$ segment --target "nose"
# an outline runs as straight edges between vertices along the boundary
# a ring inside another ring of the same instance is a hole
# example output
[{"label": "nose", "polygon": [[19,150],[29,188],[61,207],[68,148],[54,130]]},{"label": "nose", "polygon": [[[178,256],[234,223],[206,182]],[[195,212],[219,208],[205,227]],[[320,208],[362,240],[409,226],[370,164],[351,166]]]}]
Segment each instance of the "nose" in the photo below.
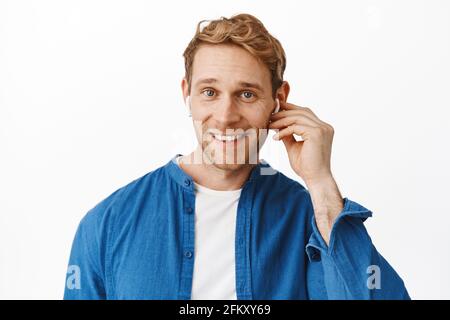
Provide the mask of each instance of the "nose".
[{"label": "nose", "polygon": [[241,117],[239,109],[232,97],[222,98],[215,106],[214,111],[213,117],[215,121],[225,127],[228,125],[239,121]]}]

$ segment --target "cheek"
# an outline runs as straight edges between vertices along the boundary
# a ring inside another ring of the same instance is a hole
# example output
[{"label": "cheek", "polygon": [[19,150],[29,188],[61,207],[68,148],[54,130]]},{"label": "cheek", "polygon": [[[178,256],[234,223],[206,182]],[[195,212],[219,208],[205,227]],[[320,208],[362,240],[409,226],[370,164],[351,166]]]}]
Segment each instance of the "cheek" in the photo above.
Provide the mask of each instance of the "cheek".
[{"label": "cheek", "polygon": [[194,121],[193,119],[193,124],[196,136],[197,136],[198,141],[201,141],[203,137],[204,133],[206,130],[206,128],[203,122],[203,121],[195,119]]},{"label": "cheek", "polygon": [[257,110],[253,110],[250,112],[246,112],[244,116],[250,127],[255,128],[267,128],[269,123],[270,118],[270,114],[268,110],[255,109]]}]

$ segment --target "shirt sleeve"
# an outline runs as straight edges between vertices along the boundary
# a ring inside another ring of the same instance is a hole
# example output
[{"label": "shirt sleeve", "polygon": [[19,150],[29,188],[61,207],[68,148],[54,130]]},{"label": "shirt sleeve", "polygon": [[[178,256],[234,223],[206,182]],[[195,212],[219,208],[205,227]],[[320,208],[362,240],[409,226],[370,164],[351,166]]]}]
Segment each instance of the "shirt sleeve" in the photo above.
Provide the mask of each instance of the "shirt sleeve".
[{"label": "shirt sleeve", "polygon": [[355,202],[344,197],[344,207],[335,222],[331,232],[329,246],[324,241],[318,229],[313,214],[311,223],[312,227],[312,232],[306,247],[306,252],[308,257],[307,276],[307,283],[309,299],[355,299],[359,300],[376,299],[387,299],[391,300],[402,299],[410,299],[407,291],[401,278],[383,257],[377,252],[363,223],[367,218],[372,216],[372,212]]},{"label": "shirt sleeve", "polygon": [[101,235],[101,226],[100,213],[101,207],[96,207],[89,212],[81,221],[76,232],[73,242],[67,271],[64,295],[65,300],[83,300],[106,299],[104,275],[102,259],[103,253]]}]

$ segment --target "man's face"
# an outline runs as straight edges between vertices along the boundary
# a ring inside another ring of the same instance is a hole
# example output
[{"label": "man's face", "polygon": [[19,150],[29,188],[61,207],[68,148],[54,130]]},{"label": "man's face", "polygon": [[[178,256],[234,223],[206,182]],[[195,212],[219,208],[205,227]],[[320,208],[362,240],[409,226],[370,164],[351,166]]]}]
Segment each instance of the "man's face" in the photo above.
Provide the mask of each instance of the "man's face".
[{"label": "man's face", "polygon": [[271,78],[268,68],[245,50],[237,46],[220,44],[222,45],[202,45],[195,54],[192,73],[191,92],[187,93],[187,83],[183,80],[183,86],[185,94],[190,94],[192,116],[197,138],[203,150],[203,160],[221,169],[230,170],[235,170],[248,163],[257,164],[257,154],[267,135],[267,129],[269,118],[275,107],[275,102],[272,96]]}]

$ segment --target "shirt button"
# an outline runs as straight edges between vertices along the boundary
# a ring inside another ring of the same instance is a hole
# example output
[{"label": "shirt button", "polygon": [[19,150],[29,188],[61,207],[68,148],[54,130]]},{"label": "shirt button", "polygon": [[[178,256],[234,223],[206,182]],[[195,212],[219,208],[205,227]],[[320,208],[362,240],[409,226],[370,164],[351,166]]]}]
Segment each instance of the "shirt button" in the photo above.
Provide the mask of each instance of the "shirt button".
[{"label": "shirt button", "polygon": [[184,182],[185,186],[189,186],[190,184],[190,182],[187,178]]},{"label": "shirt button", "polygon": [[185,253],[185,257],[189,259],[192,257],[192,252],[190,251],[186,251]]},{"label": "shirt button", "polygon": [[187,213],[191,214],[193,211],[194,210],[190,207],[187,208]]}]

